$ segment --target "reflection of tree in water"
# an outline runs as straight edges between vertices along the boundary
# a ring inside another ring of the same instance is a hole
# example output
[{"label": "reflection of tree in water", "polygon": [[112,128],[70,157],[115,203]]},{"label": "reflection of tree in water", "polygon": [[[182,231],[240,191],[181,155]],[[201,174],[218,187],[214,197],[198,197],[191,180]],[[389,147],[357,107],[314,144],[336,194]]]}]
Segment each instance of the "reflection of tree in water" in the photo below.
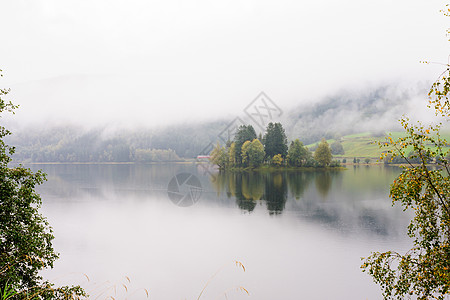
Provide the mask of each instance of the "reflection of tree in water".
[{"label": "reflection of tree in water", "polygon": [[264,173],[258,172],[220,172],[215,175],[211,182],[218,195],[222,194],[225,192],[228,198],[235,197],[236,203],[239,208],[249,212],[253,211],[256,206],[258,200],[265,200],[267,209],[270,214],[280,214],[285,208],[288,196],[288,187],[292,194],[298,201],[304,194],[314,178],[317,192],[322,198],[326,198],[331,187],[334,174],[327,171],[322,172],[268,172]]},{"label": "reflection of tree in water", "polygon": [[287,181],[285,173],[267,173],[263,174],[259,172],[220,172],[212,176],[215,178],[211,178],[211,182],[218,195],[225,191],[228,198],[234,196],[236,200],[236,203],[240,209],[250,212],[253,211],[258,200],[266,200],[267,208],[271,214],[276,213],[281,213],[284,209],[287,198]]},{"label": "reflection of tree in water", "polygon": [[245,210],[249,212],[253,211],[256,205],[256,203],[253,199],[250,194],[249,181],[248,173],[243,173],[239,172],[234,174],[235,176],[235,185],[236,189],[235,190],[236,202],[239,208],[243,210]]},{"label": "reflection of tree in water", "polygon": [[281,173],[270,173],[266,174],[265,179],[265,192],[263,198],[266,202],[267,208],[270,214],[280,214],[284,209],[287,198],[287,186],[286,173],[285,172]]},{"label": "reflection of tree in water", "polygon": [[308,171],[306,172],[288,172],[287,175],[287,179],[289,188],[291,193],[295,198],[297,200],[298,200],[302,197],[304,193],[311,181],[313,177],[313,173]]},{"label": "reflection of tree in water", "polygon": [[228,176],[226,176],[226,174],[222,172],[220,172],[216,174],[211,174],[210,179],[211,184],[216,191],[218,197],[219,196],[223,193],[222,192],[226,190],[227,186],[227,182]]},{"label": "reflection of tree in water", "polygon": [[245,211],[252,212],[256,206],[256,201],[252,200],[240,199],[236,199],[236,203],[240,209]]},{"label": "reflection of tree in water", "polygon": [[[225,200],[224,205],[236,205],[241,210],[247,212],[254,212],[259,201],[260,210],[265,206],[270,215],[277,215],[288,209],[293,212],[298,212],[298,217],[311,223],[324,224],[329,228],[337,228],[341,231],[350,230],[360,230],[378,235],[388,235],[393,233],[392,228],[397,228],[396,222],[403,222],[401,218],[393,217],[392,213],[387,214],[382,208],[384,204],[383,199],[388,199],[386,194],[391,181],[399,174],[401,170],[389,168],[385,169],[367,169],[359,166],[355,172],[349,171],[315,170],[287,170],[240,172],[224,172],[216,173],[217,177],[212,181],[215,189],[225,199],[227,194],[230,199]],[[321,199],[331,199],[326,206]],[[371,200],[369,208],[366,202],[360,200]]]},{"label": "reflection of tree in water", "polygon": [[264,191],[264,185],[263,176],[258,172],[249,172],[251,173],[246,173],[242,174],[242,193],[245,199],[250,200],[259,200],[263,197]]},{"label": "reflection of tree in water", "polygon": [[211,184],[216,191],[217,195],[219,197],[222,193],[226,193],[227,198],[236,197],[236,183],[238,179],[236,177],[236,173],[234,172],[227,172],[220,171],[220,172],[215,174],[211,174],[210,179]]},{"label": "reflection of tree in water", "polygon": [[315,183],[317,191],[322,197],[322,198],[326,198],[331,187],[332,183],[332,178],[329,172],[328,171],[324,171],[322,172],[317,172],[315,178]]}]

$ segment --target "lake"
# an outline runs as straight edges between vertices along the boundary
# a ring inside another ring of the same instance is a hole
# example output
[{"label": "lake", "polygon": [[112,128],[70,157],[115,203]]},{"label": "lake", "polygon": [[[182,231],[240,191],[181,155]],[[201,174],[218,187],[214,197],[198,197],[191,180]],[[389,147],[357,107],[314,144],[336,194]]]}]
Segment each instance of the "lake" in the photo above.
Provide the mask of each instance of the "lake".
[{"label": "lake", "polygon": [[139,165],[127,164],[107,165],[69,164],[29,165],[34,170],[41,169],[48,174],[48,181],[37,189],[43,200],[42,212],[48,219],[54,230],[54,247],[61,254],[53,269],[42,272],[46,278],[60,284],[81,284],[94,299],[105,299],[111,296],[117,299],[147,299],[147,290],[151,299],[197,299],[206,284],[201,299],[243,299],[382,299],[379,287],[372,283],[371,277],[360,271],[361,257],[369,255],[371,251],[395,250],[406,251],[412,244],[405,234],[410,215],[397,206],[392,207],[389,197],[389,185],[400,172],[399,168],[379,166],[350,166],[344,171],[307,171],[220,173],[194,164]]}]

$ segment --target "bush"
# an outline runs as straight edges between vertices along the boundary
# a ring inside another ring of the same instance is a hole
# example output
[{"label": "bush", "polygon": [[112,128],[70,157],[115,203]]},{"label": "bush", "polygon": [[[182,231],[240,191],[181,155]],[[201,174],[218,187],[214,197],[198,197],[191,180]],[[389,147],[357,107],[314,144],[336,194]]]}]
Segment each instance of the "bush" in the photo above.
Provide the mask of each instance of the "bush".
[{"label": "bush", "polygon": [[[42,279],[38,272],[45,268],[52,267],[59,254],[52,248],[53,233],[45,217],[40,214],[38,210],[41,205],[41,199],[34,188],[45,181],[45,175],[40,171],[35,173],[21,166],[11,168],[8,166],[15,149],[5,144],[4,137],[12,133],[0,125],[0,293],[3,299],[71,299],[86,295],[80,287],[68,287],[54,288],[52,284]],[[9,89],[0,89],[0,112],[12,112],[16,107],[11,102],[7,103],[1,97],[9,93]]]}]

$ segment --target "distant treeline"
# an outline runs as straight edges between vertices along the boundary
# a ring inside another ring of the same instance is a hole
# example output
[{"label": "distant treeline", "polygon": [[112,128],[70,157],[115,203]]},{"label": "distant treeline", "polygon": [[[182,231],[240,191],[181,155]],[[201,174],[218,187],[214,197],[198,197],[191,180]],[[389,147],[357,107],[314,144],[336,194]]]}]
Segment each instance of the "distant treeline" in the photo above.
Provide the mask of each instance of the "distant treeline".
[{"label": "distant treeline", "polygon": [[[13,130],[13,135],[8,138],[7,142],[17,148],[13,159],[22,162],[153,162],[176,161],[195,158],[200,154],[204,154],[204,150],[213,141],[218,140],[218,135],[228,126],[228,121],[217,121],[208,123],[171,126],[158,130],[144,129],[135,129],[112,131],[107,127],[86,130],[73,126],[65,126],[42,128],[37,127]],[[335,142],[330,145],[332,154],[344,154],[342,146],[339,142]],[[318,147],[318,142],[310,149],[314,151]],[[256,134],[253,128],[255,138]]]},{"label": "distant treeline", "polygon": [[30,162],[146,162],[175,161],[185,158],[195,158],[212,140],[217,140],[217,134],[228,124],[220,121],[206,125],[173,126],[157,130],[142,129],[124,130],[111,132],[108,128],[99,128],[86,131],[76,127],[67,126],[42,129],[34,128],[30,129],[14,130],[13,135],[9,137],[7,142],[16,147],[16,152],[13,157],[15,161]]},{"label": "distant treeline", "polygon": [[[421,158],[418,155],[415,151],[410,151],[405,157],[399,156],[392,156],[392,154],[390,154],[383,158],[383,163],[387,165],[390,164],[421,164],[422,162]],[[435,159],[431,158],[426,159],[427,164],[428,163],[434,163],[439,162],[439,158]],[[450,161],[450,151],[445,158],[448,161]]]}]

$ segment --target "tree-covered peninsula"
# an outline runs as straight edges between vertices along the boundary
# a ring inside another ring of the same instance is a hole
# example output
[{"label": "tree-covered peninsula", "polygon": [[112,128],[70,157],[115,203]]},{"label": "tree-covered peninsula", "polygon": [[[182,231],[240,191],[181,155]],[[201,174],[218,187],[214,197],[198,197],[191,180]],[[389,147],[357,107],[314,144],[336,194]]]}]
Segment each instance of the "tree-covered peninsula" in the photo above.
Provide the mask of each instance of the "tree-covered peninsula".
[{"label": "tree-covered peninsula", "polygon": [[241,125],[237,130],[233,141],[228,141],[225,146],[217,143],[210,155],[210,161],[222,170],[229,169],[255,169],[267,166],[299,168],[304,167],[324,168],[327,167],[340,167],[339,161],[332,161],[331,148],[325,139],[323,139],[313,153],[298,139],[293,140],[289,145],[285,131],[281,123],[269,123],[263,137],[260,133],[259,138],[252,125]]}]

